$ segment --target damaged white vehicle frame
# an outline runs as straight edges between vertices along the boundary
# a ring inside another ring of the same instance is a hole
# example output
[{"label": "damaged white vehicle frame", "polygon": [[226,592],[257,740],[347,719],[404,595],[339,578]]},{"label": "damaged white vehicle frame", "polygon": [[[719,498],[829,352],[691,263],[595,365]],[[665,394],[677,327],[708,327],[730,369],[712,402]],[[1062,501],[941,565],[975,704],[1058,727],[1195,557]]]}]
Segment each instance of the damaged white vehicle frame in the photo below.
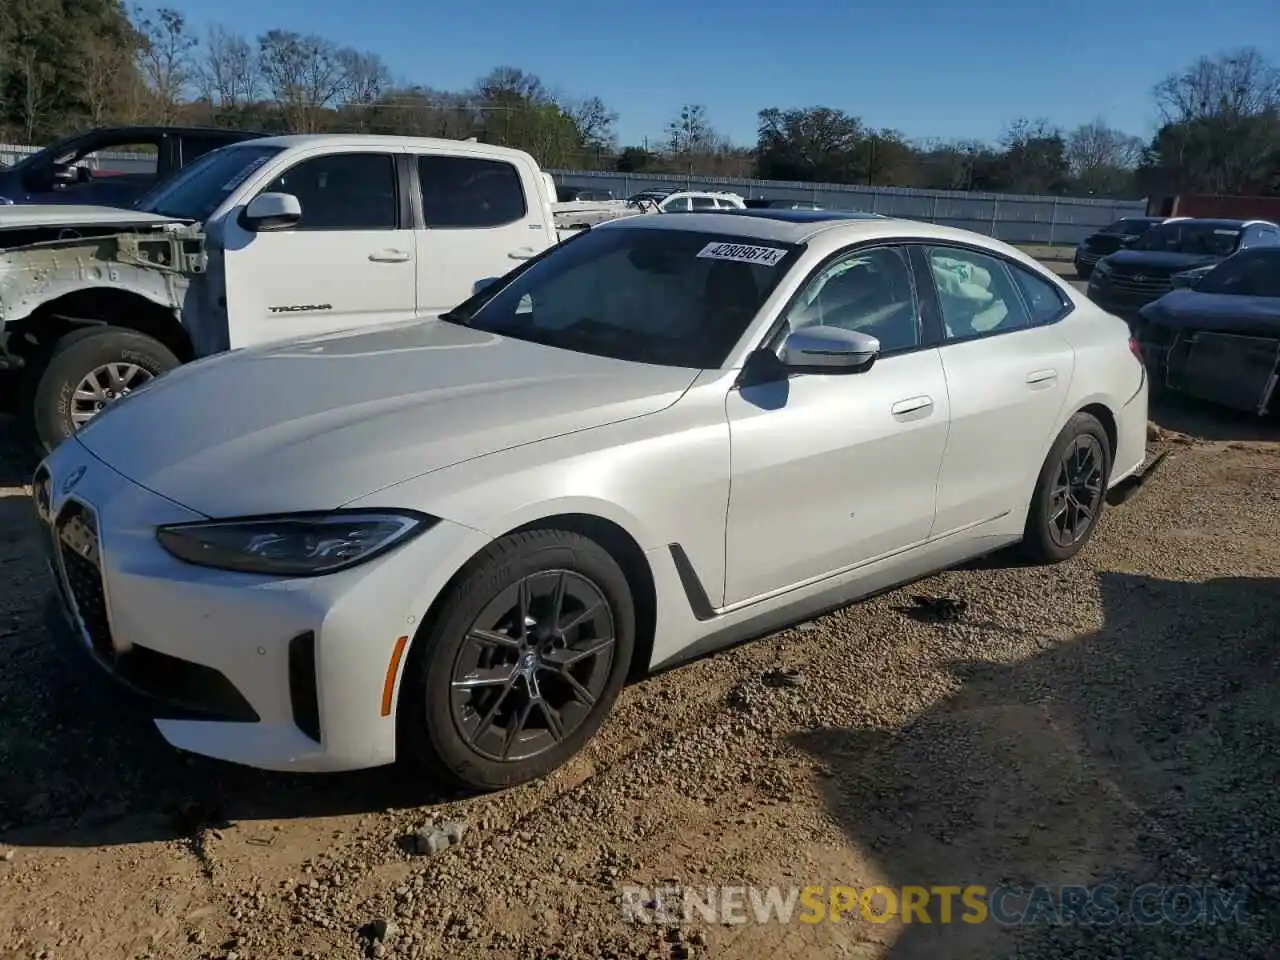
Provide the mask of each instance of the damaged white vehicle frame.
[{"label": "damaged white vehicle frame", "polygon": [[230,349],[439,314],[472,295],[478,283],[498,277],[557,242],[551,179],[528,153],[485,144],[428,138],[311,135],[256,139],[211,152],[143,199],[136,209],[35,205],[0,206],[0,373],[3,398],[20,409],[39,446],[50,450],[117,398],[182,363]]}]

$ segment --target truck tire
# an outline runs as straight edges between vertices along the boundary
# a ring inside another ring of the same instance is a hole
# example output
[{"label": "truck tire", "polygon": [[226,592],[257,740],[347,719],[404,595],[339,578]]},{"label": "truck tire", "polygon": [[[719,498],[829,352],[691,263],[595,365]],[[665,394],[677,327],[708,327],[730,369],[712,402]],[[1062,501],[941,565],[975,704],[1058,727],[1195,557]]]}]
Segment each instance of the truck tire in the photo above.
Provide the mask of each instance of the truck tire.
[{"label": "truck tire", "polygon": [[79,329],[66,334],[53,344],[42,365],[31,370],[31,388],[27,391],[30,407],[26,421],[33,427],[38,453],[47,453],[76,431],[103,407],[146,382],[180,365],[178,358],[165,346],[151,337],[123,328],[106,326]]}]

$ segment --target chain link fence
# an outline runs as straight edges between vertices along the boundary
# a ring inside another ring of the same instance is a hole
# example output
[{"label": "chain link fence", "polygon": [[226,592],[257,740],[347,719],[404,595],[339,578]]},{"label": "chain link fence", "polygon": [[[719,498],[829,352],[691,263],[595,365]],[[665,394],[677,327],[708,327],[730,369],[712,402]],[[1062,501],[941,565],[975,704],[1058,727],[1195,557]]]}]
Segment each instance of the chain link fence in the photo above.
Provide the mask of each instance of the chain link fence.
[{"label": "chain link fence", "polygon": [[1146,200],[1122,200],[967,192],[838,184],[756,180],[752,179],[590,171],[550,170],[558,185],[570,185],[610,191],[619,199],[647,190],[663,188],[728,191],[745,197],[812,202],[826,209],[862,211],[968,229],[1019,245],[1075,245],[1090,234],[1122,217],[1144,215]]}]

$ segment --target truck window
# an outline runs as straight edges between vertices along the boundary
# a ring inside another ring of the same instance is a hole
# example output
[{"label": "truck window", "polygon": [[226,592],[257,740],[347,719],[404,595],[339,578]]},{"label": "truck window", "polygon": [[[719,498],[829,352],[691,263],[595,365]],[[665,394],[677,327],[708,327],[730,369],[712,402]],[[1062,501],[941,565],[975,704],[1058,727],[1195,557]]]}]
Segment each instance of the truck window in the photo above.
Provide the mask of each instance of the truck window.
[{"label": "truck window", "polygon": [[502,161],[464,157],[436,155],[424,155],[417,158],[424,219],[428,228],[445,229],[488,228],[517,222],[527,214],[527,204],[519,172],[513,165]]},{"label": "truck window", "polygon": [[85,155],[80,162],[94,171],[94,177],[129,175],[156,176],[158,164],[158,144],[150,142],[138,142],[123,144],[113,144],[93,151]]},{"label": "truck window", "polygon": [[303,160],[280,176],[263,191],[291,194],[298,198],[303,213],[295,230],[392,230],[398,227],[397,185],[393,158],[390,154],[370,153],[337,153]]}]

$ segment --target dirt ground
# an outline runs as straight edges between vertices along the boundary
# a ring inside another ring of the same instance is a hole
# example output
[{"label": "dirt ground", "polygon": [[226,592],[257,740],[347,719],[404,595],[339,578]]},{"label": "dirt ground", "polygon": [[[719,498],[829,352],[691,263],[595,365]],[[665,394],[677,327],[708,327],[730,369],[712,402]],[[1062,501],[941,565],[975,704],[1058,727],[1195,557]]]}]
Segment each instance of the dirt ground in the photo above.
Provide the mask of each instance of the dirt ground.
[{"label": "dirt ground", "polygon": [[[1098,538],[1075,560],[1056,568],[1018,568],[996,557],[631,686],[589,750],[547,781],[484,798],[441,798],[387,770],[352,776],[292,777],[255,772],[174,752],[148,724],[111,715],[64,675],[37,622],[47,584],[24,483],[29,468],[7,447],[0,489],[0,958],[125,958],[586,957],[862,958],[1025,957],[1276,957],[1280,934],[1280,668],[1280,436],[1255,423],[1182,409],[1158,415],[1170,429],[1151,445],[1171,452],[1165,466],[1131,502],[1107,510]],[[1113,884],[1123,894],[1146,882],[1247,888],[1243,921],[1213,925],[904,924],[900,922],[635,924],[621,915],[622,885],[659,886]],[[413,854],[405,838],[429,822],[465,821],[463,843],[433,857]],[[931,622],[912,606],[913,594],[960,596],[969,604],[960,622]],[[798,684],[766,682],[781,667],[801,670]]]}]

